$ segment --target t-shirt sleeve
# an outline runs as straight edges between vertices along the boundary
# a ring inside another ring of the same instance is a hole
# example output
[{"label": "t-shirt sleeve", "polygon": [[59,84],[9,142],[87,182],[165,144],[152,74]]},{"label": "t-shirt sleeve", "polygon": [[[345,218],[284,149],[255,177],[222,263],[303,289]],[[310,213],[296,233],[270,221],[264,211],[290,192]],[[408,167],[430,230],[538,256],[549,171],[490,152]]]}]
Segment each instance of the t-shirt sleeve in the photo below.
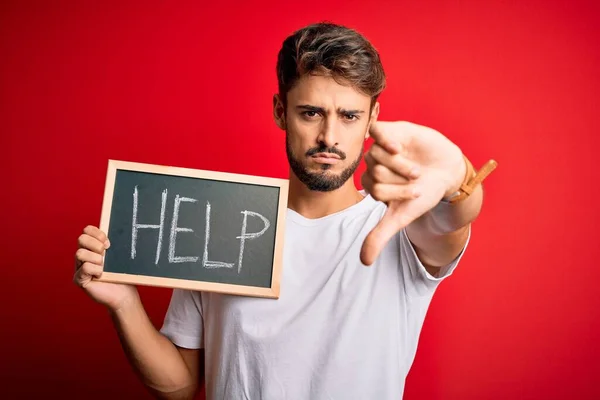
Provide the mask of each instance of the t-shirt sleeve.
[{"label": "t-shirt sleeve", "polygon": [[469,227],[468,236],[465,245],[457,257],[451,262],[441,268],[439,274],[435,277],[429,274],[420,260],[413,245],[410,241],[405,228],[399,234],[399,243],[403,267],[404,280],[407,291],[410,294],[422,295],[429,294],[436,289],[440,282],[451,276],[454,271],[457,267],[464,254],[470,240],[472,227]]},{"label": "t-shirt sleeve", "polygon": [[174,289],[171,298],[160,333],[167,337],[177,346],[190,349],[198,349],[204,347],[203,336],[203,320],[201,296],[200,292],[180,289]]}]

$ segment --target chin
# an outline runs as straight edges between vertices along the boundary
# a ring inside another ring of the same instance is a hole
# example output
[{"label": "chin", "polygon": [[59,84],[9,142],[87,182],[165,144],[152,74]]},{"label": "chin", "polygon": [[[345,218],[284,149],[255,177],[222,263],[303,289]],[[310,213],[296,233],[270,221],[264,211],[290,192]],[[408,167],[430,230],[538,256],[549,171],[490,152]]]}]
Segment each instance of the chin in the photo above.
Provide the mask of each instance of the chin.
[{"label": "chin", "polygon": [[328,171],[332,169],[333,167],[333,165],[329,164],[323,164],[320,166],[320,170],[323,171]]},{"label": "chin", "polygon": [[328,174],[333,174],[333,172],[334,166],[330,164],[318,164],[318,165],[311,167],[306,168],[307,171],[311,173],[321,174],[325,172],[328,172]]}]

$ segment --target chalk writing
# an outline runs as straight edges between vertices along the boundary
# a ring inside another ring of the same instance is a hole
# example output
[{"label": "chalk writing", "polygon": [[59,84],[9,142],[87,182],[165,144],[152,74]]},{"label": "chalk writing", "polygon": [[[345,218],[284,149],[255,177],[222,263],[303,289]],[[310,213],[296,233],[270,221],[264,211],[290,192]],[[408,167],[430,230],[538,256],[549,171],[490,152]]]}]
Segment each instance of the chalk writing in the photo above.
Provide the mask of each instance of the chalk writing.
[{"label": "chalk writing", "polygon": [[217,261],[208,261],[208,247],[210,236],[210,224],[211,206],[209,202],[207,202],[206,207],[206,221],[204,251],[203,256],[203,260],[202,265],[206,268],[233,268],[233,263],[228,263]]},{"label": "chalk writing", "polygon": [[[131,259],[135,259],[137,254],[137,245],[138,231],[141,229],[158,229],[158,236],[155,260],[155,264],[158,264],[161,255],[167,199],[168,194],[167,190],[162,191],[160,218],[159,224],[142,224],[138,222],[139,197],[138,186],[135,186],[133,194],[132,226],[131,249]],[[256,212],[245,210],[240,212],[243,216],[240,235],[235,237],[239,240],[239,248],[237,268],[237,272],[240,273],[242,269],[245,246],[247,240],[255,239],[261,236],[269,229],[271,224],[269,220],[262,215]],[[197,199],[186,197],[175,195],[170,231],[168,250],[168,263],[194,263],[199,260],[199,256],[176,256],[176,247],[177,237],[179,233],[194,233],[194,229],[186,227],[179,226],[179,219],[181,203],[198,203]],[[210,241],[211,219],[211,204],[207,200],[205,214],[205,232],[203,253],[202,260],[202,266],[207,269],[224,268],[233,268],[235,264],[222,261],[217,261],[209,260],[209,254],[208,249]],[[247,232],[248,216],[258,218],[262,220],[264,227],[258,232]]]},{"label": "chalk writing", "polygon": [[198,201],[192,198],[184,197],[180,197],[178,193],[175,198],[173,215],[171,227],[169,247],[169,253],[168,258],[170,263],[196,262],[198,259],[198,257],[188,256],[175,256],[175,246],[177,234],[179,232],[194,232],[191,228],[178,227],[179,211],[181,202],[190,202],[194,203]]},{"label": "chalk writing", "polygon": [[[255,212],[245,210],[241,212],[244,216],[242,224],[241,235],[236,237],[236,238],[240,239],[240,249],[238,263],[238,273],[241,271],[243,258],[244,247],[246,239],[253,239],[263,235],[270,226],[270,222],[263,216]],[[254,233],[246,233],[247,219],[248,215],[249,215],[261,218],[265,226],[260,232]]]},{"label": "chalk writing", "polygon": [[136,255],[137,239],[139,229],[159,229],[158,237],[158,241],[155,260],[155,264],[158,264],[162,245],[163,230],[167,196],[167,190],[162,191],[162,196],[160,218],[160,222],[158,225],[152,224],[140,224],[137,222],[138,208],[138,187],[135,185],[133,196],[133,206],[132,227],[131,250],[131,259],[135,259]]}]

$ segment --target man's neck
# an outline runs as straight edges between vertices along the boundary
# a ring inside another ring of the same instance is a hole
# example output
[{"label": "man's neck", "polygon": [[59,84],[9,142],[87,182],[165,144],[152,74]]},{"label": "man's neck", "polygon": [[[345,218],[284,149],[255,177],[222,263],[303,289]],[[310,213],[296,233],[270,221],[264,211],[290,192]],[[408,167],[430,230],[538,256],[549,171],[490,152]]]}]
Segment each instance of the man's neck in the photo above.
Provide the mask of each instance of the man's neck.
[{"label": "man's neck", "polygon": [[306,218],[313,219],[319,218],[339,212],[360,202],[364,197],[356,188],[352,177],[341,187],[335,190],[328,192],[322,192],[309,190],[293,173],[290,173],[290,184],[288,200],[288,208],[298,213]]}]

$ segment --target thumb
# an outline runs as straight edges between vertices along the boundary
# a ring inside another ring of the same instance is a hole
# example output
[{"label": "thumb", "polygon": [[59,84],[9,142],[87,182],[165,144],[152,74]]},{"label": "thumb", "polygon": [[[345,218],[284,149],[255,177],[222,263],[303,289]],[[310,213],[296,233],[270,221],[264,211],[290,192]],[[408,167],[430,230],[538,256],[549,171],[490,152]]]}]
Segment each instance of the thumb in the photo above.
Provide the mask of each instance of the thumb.
[{"label": "thumb", "polygon": [[374,262],[388,242],[399,230],[402,225],[392,209],[388,207],[383,217],[379,222],[367,236],[364,241],[361,250],[360,257],[362,264],[369,266]]}]

